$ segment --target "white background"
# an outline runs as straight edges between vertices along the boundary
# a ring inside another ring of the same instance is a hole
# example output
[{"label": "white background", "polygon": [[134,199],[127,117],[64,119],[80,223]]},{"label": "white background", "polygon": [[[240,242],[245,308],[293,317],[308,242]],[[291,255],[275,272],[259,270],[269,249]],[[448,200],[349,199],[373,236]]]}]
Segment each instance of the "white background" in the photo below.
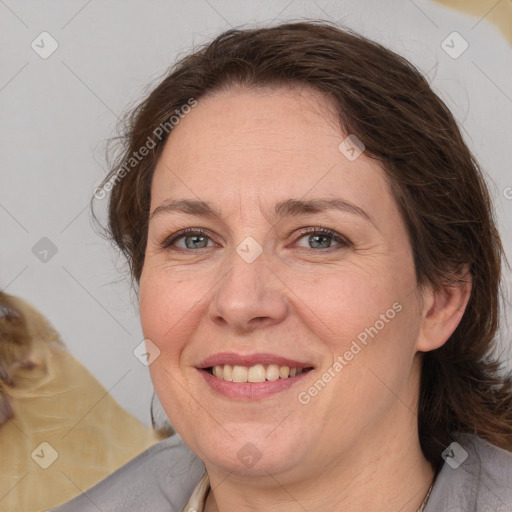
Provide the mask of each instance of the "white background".
[{"label": "white background", "polygon": [[[508,257],[512,260],[512,203],[511,142],[512,94],[512,49],[501,33],[484,18],[466,16],[427,0],[319,0],[313,1],[267,0],[165,0],[67,0],[55,1],[0,0],[0,46],[2,55],[0,73],[0,237],[0,288],[29,301],[53,322],[68,347],[126,409],[149,426],[149,404],[152,388],[147,369],[132,354],[143,338],[139,324],[136,295],[131,289],[126,268],[113,249],[92,230],[88,201],[105,172],[104,141],[115,134],[116,118],[174,63],[176,56],[230,28],[308,18],[336,20],[404,55],[429,77],[432,85],[460,121],[467,142],[486,171]],[[467,50],[455,60],[440,47],[443,40],[455,30],[470,44]],[[45,30],[58,42],[58,48],[48,59],[42,59],[30,45]],[[43,237],[48,237],[58,250],[45,264],[35,257],[31,249]],[[501,335],[503,358],[511,366],[510,333],[504,330]],[[504,287],[510,297],[511,280],[508,274]],[[512,318],[508,301],[508,319]]]}]

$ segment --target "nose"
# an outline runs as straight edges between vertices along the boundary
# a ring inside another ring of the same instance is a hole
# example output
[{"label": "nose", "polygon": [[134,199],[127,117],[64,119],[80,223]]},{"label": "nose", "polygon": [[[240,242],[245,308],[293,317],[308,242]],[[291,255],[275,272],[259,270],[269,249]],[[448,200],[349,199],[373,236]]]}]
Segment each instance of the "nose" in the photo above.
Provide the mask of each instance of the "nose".
[{"label": "nose", "polygon": [[286,318],[288,308],[283,283],[278,278],[275,272],[268,267],[268,262],[264,254],[260,255],[255,261],[248,263],[238,254],[234,252],[227,271],[216,288],[209,307],[209,319],[218,326],[229,327],[238,333],[250,332],[258,328],[263,328],[278,324]]}]

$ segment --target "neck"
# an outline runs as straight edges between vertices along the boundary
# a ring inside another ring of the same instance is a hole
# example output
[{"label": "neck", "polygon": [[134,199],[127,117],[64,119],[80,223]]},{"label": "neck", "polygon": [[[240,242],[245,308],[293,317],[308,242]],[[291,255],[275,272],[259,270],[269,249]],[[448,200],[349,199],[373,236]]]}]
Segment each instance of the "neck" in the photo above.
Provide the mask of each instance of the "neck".
[{"label": "neck", "polygon": [[211,490],[206,501],[205,512],[222,512],[277,511],[281,512],[296,511],[301,508],[310,512],[338,511],[365,512],[371,511],[388,512],[418,512],[434,478],[434,470],[421,451],[417,433],[409,422],[410,434],[396,432],[386,443],[365,440],[334,464],[300,480],[287,479],[285,475],[278,474],[244,479],[221,473],[212,468],[207,468],[211,483]]},{"label": "neck", "polygon": [[[211,490],[206,501],[205,512],[294,511],[301,509],[311,512],[337,511],[366,512],[372,511],[387,512],[418,512],[434,478],[434,468],[425,458],[420,448],[417,420],[418,386],[407,386],[401,400],[396,400],[393,407],[371,427],[361,430],[340,452],[339,456],[325,463],[330,454],[317,450],[311,450],[312,455],[291,470],[260,475],[243,476],[223,471],[217,467],[205,464],[211,483]],[[324,453],[326,458],[317,454]]]}]

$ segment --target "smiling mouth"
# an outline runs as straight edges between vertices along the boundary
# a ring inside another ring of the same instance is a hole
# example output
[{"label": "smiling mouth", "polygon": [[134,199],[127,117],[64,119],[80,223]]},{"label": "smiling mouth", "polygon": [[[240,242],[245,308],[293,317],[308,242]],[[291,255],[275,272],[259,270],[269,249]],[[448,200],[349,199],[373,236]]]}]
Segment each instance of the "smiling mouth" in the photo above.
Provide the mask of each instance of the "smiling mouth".
[{"label": "smiling mouth", "polygon": [[312,370],[312,367],[292,367],[284,365],[272,364],[259,364],[248,366],[224,364],[212,366],[204,369],[211,375],[221,380],[238,383],[258,383],[268,381],[273,381],[289,379]]}]

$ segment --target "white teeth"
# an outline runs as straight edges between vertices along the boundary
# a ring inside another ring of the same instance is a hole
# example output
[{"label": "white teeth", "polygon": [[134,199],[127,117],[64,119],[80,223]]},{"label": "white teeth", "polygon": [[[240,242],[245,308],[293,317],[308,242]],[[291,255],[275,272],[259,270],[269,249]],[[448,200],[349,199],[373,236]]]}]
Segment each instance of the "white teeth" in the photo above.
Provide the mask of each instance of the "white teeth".
[{"label": "white teeth", "polygon": [[274,381],[279,379],[280,370],[278,365],[272,364],[270,364],[267,369],[266,374],[266,379],[269,381]]},{"label": "white teeth", "polygon": [[229,365],[225,364],[223,370],[223,379],[227,381],[232,381],[233,379],[233,366],[231,365]]},{"label": "white teeth", "polygon": [[250,382],[255,383],[267,381],[274,381],[281,379],[291,378],[302,373],[305,369],[301,368],[291,368],[288,366],[282,366],[275,364],[264,365],[259,363],[250,367],[235,365],[227,365],[217,365],[212,368],[212,372],[215,377],[228,381],[240,383]]},{"label": "white teeth", "polygon": [[250,367],[248,375],[248,382],[261,382],[265,381],[266,375],[265,369],[263,365],[262,364],[258,364]]},{"label": "white teeth", "polygon": [[[234,364],[233,369],[232,376],[233,382],[247,382],[248,375],[248,371],[247,367],[235,365]],[[215,371],[214,374],[215,376]]]}]

